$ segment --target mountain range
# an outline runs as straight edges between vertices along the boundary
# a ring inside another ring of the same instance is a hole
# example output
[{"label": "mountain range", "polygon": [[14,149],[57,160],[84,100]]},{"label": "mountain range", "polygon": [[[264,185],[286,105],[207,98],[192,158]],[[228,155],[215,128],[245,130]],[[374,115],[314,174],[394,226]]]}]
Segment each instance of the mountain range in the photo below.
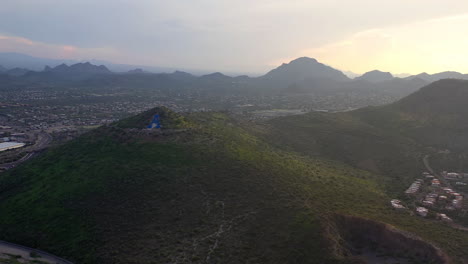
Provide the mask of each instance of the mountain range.
[{"label": "mountain range", "polygon": [[422,73],[417,75],[407,77],[405,77],[410,79],[413,78],[418,78],[431,82],[437,81],[443,79],[468,79],[468,74],[462,74],[458,72],[449,71],[433,74]]},{"label": "mountain range", "polygon": [[[82,63],[88,61],[93,64],[104,65],[114,72],[126,72],[136,68],[140,68],[146,71],[151,72],[157,73],[166,72],[171,72],[177,70],[176,68],[168,67],[147,66],[143,65],[133,65],[113,63],[108,61],[100,60],[84,60],[62,59],[56,59],[44,58],[36,57],[25,54],[20,53],[4,52],[0,52],[0,64],[4,67],[9,69],[14,68],[25,68],[34,71],[39,71],[43,70],[45,66],[55,67],[61,64],[65,64],[70,65],[78,63]],[[206,71],[190,69],[184,69],[199,74],[205,74]]]},{"label": "mountain range", "polygon": [[[350,79],[343,72],[321,63],[314,59],[306,57],[301,57],[278,67],[265,74],[262,78],[267,79],[276,80],[285,83],[289,83],[311,78],[321,78],[345,81]],[[4,72],[8,69],[17,68],[27,69],[33,71],[42,71],[46,66],[55,67],[64,64],[71,65],[79,63],[85,63],[74,60],[67,60],[40,58],[18,53],[0,53],[0,72]],[[88,63],[104,65],[113,72],[128,72],[138,68],[143,71],[156,73],[177,71],[175,68],[140,66],[117,64],[104,61],[93,60]],[[433,82],[442,79],[450,78],[463,79],[468,79],[468,75],[451,71],[432,74],[423,73],[406,77],[410,79],[419,78],[428,82]],[[360,75],[356,74],[355,80],[363,80],[371,82],[380,82],[392,80],[394,77],[391,73],[375,70]],[[195,74],[201,71],[194,71]]]},{"label": "mountain range", "polygon": [[123,92],[131,93],[140,92],[150,96],[157,94],[170,97],[177,96],[194,99],[201,104],[202,101],[210,101],[209,105],[219,109],[226,109],[244,103],[234,103],[243,101],[247,98],[253,98],[260,105],[265,105],[264,97],[275,98],[275,102],[267,101],[269,105],[278,108],[287,108],[294,107],[306,109],[324,109],[332,111],[345,111],[365,106],[386,104],[400,99],[439,78],[455,77],[463,79],[465,75],[452,72],[448,72],[432,75],[424,74],[403,78],[396,78],[387,72],[373,71],[353,79],[349,78],[341,72],[314,59],[303,57],[282,65],[262,76],[256,77],[250,77],[245,75],[232,77],[219,72],[197,76],[183,71],[175,71],[171,73],[152,73],[138,68],[122,73],[115,73],[104,65],[98,66],[91,63],[61,64],[53,67],[45,66],[42,71],[29,71],[22,68],[8,70],[0,74],[9,75],[8,79],[4,75],[0,86],[5,88],[51,85],[65,89],[73,88],[101,93],[111,93],[117,89]]},{"label": "mountain range", "polygon": [[[244,94],[285,95],[300,96],[304,98],[312,96],[326,96],[339,93],[346,97],[359,95],[363,98],[393,98],[398,99],[411,93],[429,83],[420,77],[408,78],[391,78],[389,73],[372,72],[355,79],[348,78],[341,72],[314,59],[303,57],[282,65],[262,76],[258,77],[239,76],[233,77],[217,72],[200,76],[196,76],[182,71],[175,71],[171,73],[150,73],[142,69],[129,71],[124,73],[113,73],[105,66],[96,66],[90,63],[79,63],[70,65],[62,64],[53,67],[45,66],[42,71],[27,71],[23,69],[10,70],[3,73],[15,77],[11,82],[42,83],[68,85],[74,81],[74,86],[93,87],[97,89],[111,85],[131,89],[160,89],[180,93],[191,93],[195,92],[205,94],[231,94],[240,95]],[[9,85],[5,83],[1,85]]]}]

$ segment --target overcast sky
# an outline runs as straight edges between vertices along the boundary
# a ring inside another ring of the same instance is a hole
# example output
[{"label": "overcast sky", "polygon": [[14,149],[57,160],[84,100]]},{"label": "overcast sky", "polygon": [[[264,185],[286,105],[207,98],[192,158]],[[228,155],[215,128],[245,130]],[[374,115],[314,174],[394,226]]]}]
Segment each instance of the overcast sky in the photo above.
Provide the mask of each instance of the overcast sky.
[{"label": "overcast sky", "polygon": [[119,63],[214,70],[231,72],[262,73],[282,63],[301,56],[313,57],[324,63],[340,69],[360,73],[375,69],[400,73],[437,72],[447,70],[454,70],[468,73],[468,1],[464,0],[268,0],[36,0],[0,0],[0,52],[18,52],[50,58],[85,59],[100,59]]}]

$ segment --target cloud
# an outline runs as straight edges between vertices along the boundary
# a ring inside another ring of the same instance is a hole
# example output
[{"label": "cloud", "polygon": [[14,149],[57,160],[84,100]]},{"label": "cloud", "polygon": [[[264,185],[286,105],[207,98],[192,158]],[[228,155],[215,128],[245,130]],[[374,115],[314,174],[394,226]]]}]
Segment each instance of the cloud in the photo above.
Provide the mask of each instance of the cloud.
[{"label": "cloud", "polygon": [[71,45],[59,45],[33,41],[29,39],[15,36],[0,35],[0,52],[17,52],[39,57],[61,59],[76,59],[80,60],[85,59],[99,58],[106,59],[116,59],[120,54],[112,48],[81,48]]},{"label": "cloud", "polygon": [[468,72],[468,48],[468,36],[464,33],[468,24],[468,15],[462,15],[450,16],[420,21],[408,24],[393,26],[362,31],[351,35],[339,41],[320,46],[299,51],[298,55],[314,57],[331,65],[338,68],[358,72],[364,72],[376,69],[387,71],[417,73],[422,71],[435,72],[454,70]]},{"label": "cloud", "polygon": [[[2,2],[0,6],[0,36],[23,37],[15,42],[32,41],[31,46],[27,49],[25,43],[19,46],[21,50],[31,50],[36,55],[49,56],[90,57],[128,63],[204,69],[253,71],[262,72],[271,68],[271,64],[296,55],[311,55],[294,53],[307,50],[312,54],[316,53],[325,58],[332,58],[331,50],[342,50],[340,56],[352,58],[351,54],[373,54],[371,59],[355,56],[363,62],[371,63],[369,67],[388,67],[380,61],[393,59],[377,55],[379,50],[388,50],[390,46],[398,45],[402,38],[388,31],[392,26],[404,30],[404,26],[420,21],[427,21],[441,16],[444,23],[449,23],[468,10],[468,1],[445,0],[443,5],[440,0],[326,0],[179,0],[175,1],[155,0],[86,0],[74,1],[52,0],[15,0]],[[337,54],[332,62],[324,62],[340,65]],[[344,62],[347,69],[359,68]],[[37,47],[42,45],[46,51],[41,54]],[[75,50],[63,49],[64,45],[75,47]]]}]

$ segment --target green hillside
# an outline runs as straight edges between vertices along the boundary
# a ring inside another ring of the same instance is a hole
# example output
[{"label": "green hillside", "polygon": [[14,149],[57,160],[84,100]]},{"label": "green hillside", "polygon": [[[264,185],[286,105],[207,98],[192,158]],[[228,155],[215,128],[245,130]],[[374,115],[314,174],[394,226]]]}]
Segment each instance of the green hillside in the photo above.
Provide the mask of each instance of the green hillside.
[{"label": "green hillside", "polygon": [[423,145],[441,148],[448,148],[460,151],[468,149],[468,122],[465,121],[468,116],[468,109],[467,105],[468,95],[468,81],[464,80],[449,79],[445,79],[433,83],[421,89],[417,92],[397,102],[390,105],[379,107],[362,109],[353,113],[354,116],[370,124],[414,139]]},{"label": "green hillside", "polygon": [[279,147],[311,156],[319,156],[341,161],[356,167],[386,175],[390,177],[391,183],[387,184],[390,190],[398,190],[413,180],[424,168],[421,160],[424,155],[435,154],[440,150],[449,149],[453,151],[464,153],[468,152],[468,109],[465,104],[468,99],[468,81],[451,79],[446,79],[434,83],[423,88],[417,92],[393,104],[377,107],[370,107],[342,113],[312,113],[291,117],[273,119],[266,124],[268,128],[262,130],[261,135],[276,143]]},{"label": "green hillside", "polygon": [[[392,197],[387,195],[388,175],[368,172],[335,160],[341,160],[319,143],[326,136],[306,141],[308,133],[298,133],[293,136],[303,137],[304,144],[310,144],[302,154],[298,154],[295,142],[288,141],[288,148],[283,148],[277,139],[274,145],[269,131],[279,131],[269,127],[242,122],[220,113],[199,113],[182,116],[161,107],[112,125],[99,128],[65,145],[50,150],[44,155],[12,171],[0,176],[0,235],[2,239],[46,250],[79,263],[345,263],[362,263],[349,245],[371,238],[362,235],[373,235],[369,245],[380,254],[409,258],[415,263],[444,263],[434,247],[407,236],[393,240],[400,242],[383,244],[379,239],[382,231],[389,237],[395,236],[382,222],[410,232],[439,247],[457,263],[468,255],[468,234],[434,222],[421,219],[391,210],[388,203]],[[296,118],[308,118],[303,126],[314,128],[316,121],[326,125],[326,131],[332,131],[339,124],[347,128],[354,148],[363,142],[355,139],[361,137],[360,123],[348,122],[346,114],[337,123],[321,116],[310,115]],[[376,130],[367,125],[366,136],[381,142],[382,153],[396,141],[408,148],[408,153],[418,159],[419,152],[413,153],[412,141],[399,142],[399,137],[392,138],[391,144]],[[143,129],[156,112],[162,117],[163,131]],[[350,150],[342,155],[348,158],[353,154]],[[353,232],[354,225],[364,232]],[[400,146],[388,151],[401,151]]]},{"label": "green hillside", "polygon": [[388,130],[377,127],[363,121],[352,112],[331,114],[314,112],[307,114],[284,118],[273,119],[266,124],[267,129],[260,130],[259,135],[274,143],[278,147],[288,151],[298,152],[305,156],[320,157],[340,161],[352,166],[378,174],[378,181],[388,192],[397,194],[418,176],[423,169],[422,159],[425,149],[414,140]]}]

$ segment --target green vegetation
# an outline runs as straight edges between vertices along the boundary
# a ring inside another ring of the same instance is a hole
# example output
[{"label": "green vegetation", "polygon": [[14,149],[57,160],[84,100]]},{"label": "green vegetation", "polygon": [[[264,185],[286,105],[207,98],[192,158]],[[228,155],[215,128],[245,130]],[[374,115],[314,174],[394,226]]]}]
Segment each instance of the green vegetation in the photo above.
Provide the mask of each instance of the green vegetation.
[{"label": "green vegetation", "polygon": [[466,99],[468,96],[468,81],[464,80],[448,79],[435,82],[423,88],[417,92],[397,102],[390,105],[378,107],[361,109],[353,113],[354,116],[372,125],[413,139],[423,145],[445,149],[448,148],[454,150],[460,151],[468,149],[468,137],[466,131],[468,131],[468,124],[465,119],[468,115],[468,110],[466,106]]},{"label": "green vegetation", "polygon": [[[414,171],[420,172],[421,144],[415,140],[395,134],[360,120],[351,114],[314,114],[278,119],[263,125],[242,122],[222,113],[199,113],[182,116],[161,107],[109,126],[101,127],[14,170],[0,176],[0,235],[3,239],[46,250],[79,263],[351,263],[355,263],[343,241],[342,232],[335,223],[336,215],[352,215],[387,223],[415,234],[440,247],[457,261],[467,256],[468,234],[437,223],[394,211],[389,208],[390,193],[399,189]],[[163,132],[142,130],[157,112],[162,118]]]},{"label": "green vegetation", "polygon": [[187,128],[189,124],[188,123],[183,116],[179,115],[165,107],[156,107],[158,108],[151,109],[142,113],[138,115],[133,116],[117,122],[115,126],[122,128],[139,128],[137,129],[145,128],[149,125],[154,115],[158,114],[160,117],[161,126],[166,129],[178,129]]},{"label": "green vegetation", "polygon": [[273,143],[278,147],[289,151],[293,151],[313,157],[320,157],[343,162],[352,166],[375,173],[374,180],[389,193],[395,195],[401,194],[401,190],[414,180],[416,176],[420,174],[423,169],[422,158],[424,149],[413,140],[387,130],[376,127],[362,121],[351,113],[338,113],[334,114],[318,113],[311,113],[304,115],[274,119],[267,124],[267,128],[256,131],[260,136]]}]

